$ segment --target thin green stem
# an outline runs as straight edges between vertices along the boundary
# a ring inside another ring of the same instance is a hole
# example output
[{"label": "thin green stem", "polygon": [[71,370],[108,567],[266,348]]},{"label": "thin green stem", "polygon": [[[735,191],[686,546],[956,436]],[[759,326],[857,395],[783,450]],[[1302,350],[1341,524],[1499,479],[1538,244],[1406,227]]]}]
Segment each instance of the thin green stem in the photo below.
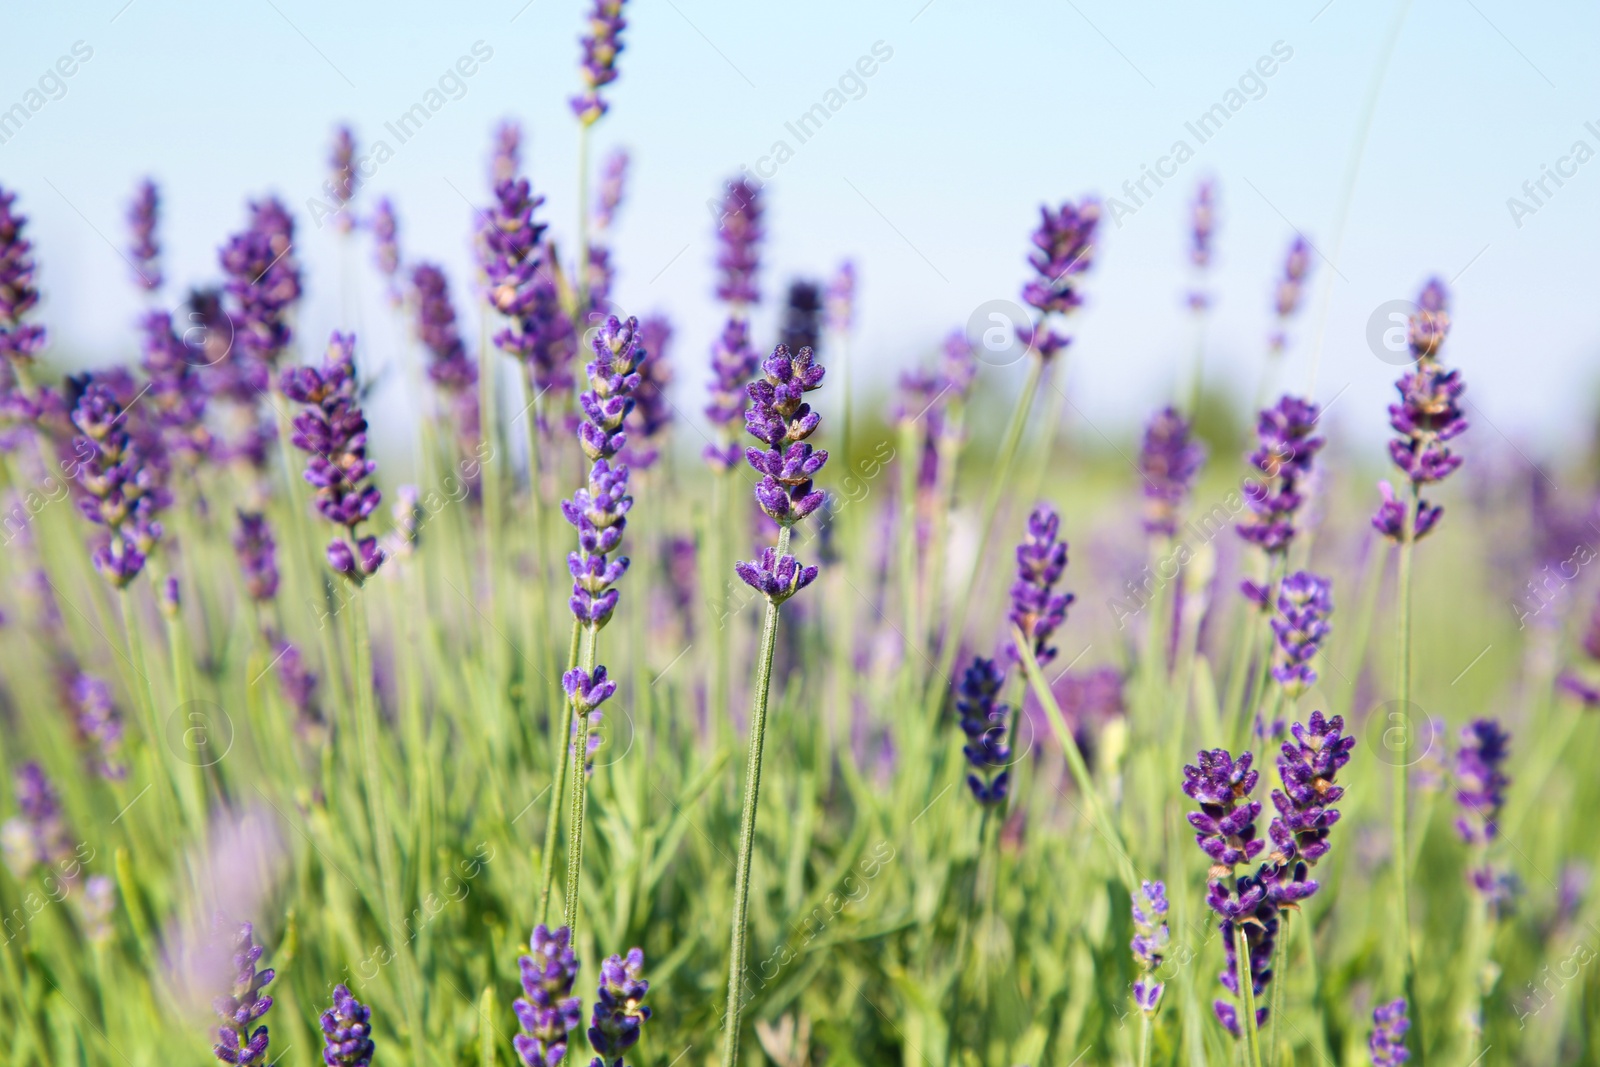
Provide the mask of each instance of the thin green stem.
[{"label": "thin green stem", "polygon": [[[727,1010],[724,1019],[724,1044],[721,1067],[736,1067],[739,1049],[743,978],[747,948],[747,922],[751,860],[753,853],[770,685],[779,613],[778,603],[769,598],[764,618],[750,727],[746,775],[736,869],[731,935]],[[786,526],[780,530],[777,553],[780,558],[788,552],[791,530]]]},{"label": "thin green stem", "polygon": [[[977,529],[979,544],[987,543],[1002,496],[1010,481],[1021,438],[1042,378],[1044,363],[1040,358],[1032,358],[1027,376],[1003,437],[994,475],[984,499]],[[930,679],[925,712],[929,721],[935,716],[942,701],[960,645],[986,554],[979,552],[968,574],[962,595],[955,603],[955,614],[942,642],[937,669]]]},{"label": "thin green stem", "polygon": [[1410,927],[1408,854],[1409,762],[1411,719],[1411,635],[1412,587],[1415,520],[1420,499],[1417,485],[1413,482],[1404,516],[1398,563],[1398,711],[1404,718],[1398,736],[1398,748],[1393,753],[1393,851],[1402,987],[1415,1006],[1412,932]]},{"label": "thin green stem", "polygon": [[1245,1036],[1249,1067],[1262,1067],[1258,1028],[1256,1020],[1257,1011],[1250,964],[1249,948],[1243,923],[1234,923],[1235,958],[1235,972],[1244,1010],[1240,1024]]},{"label": "thin green stem", "polygon": [[1292,912],[1286,910],[1281,913],[1280,927],[1274,953],[1273,970],[1274,981],[1270,996],[1267,1060],[1269,1067],[1277,1067],[1280,1062],[1280,1020],[1282,1012],[1283,991],[1287,978],[1287,960]]},{"label": "thin green stem", "polygon": [[[555,869],[555,842],[559,827],[559,818],[568,768],[573,719],[572,703],[563,692],[561,698],[563,710],[562,725],[556,736],[556,767],[551,782],[543,848],[539,914],[541,923],[547,923]],[[580,623],[575,617],[571,629],[567,670],[577,667],[582,630]]]},{"label": "thin green stem", "polygon": [[1139,1067],[1150,1067],[1151,1061],[1151,1052],[1153,1021],[1149,1013],[1141,1012],[1141,1023],[1139,1045],[1139,1057],[1138,1061]]},{"label": "thin green stem", "polygon": [[[586,759],[589,730],[589,711],[586,707],[573,709],[577,724],[571,743],[575,752],[568,759],[571,777],[569,824],[569,845],[564,913],[564,924],[576,935],[581,874],[587,777]],[[583,629],[586,640],[582,641],[581,666],[586,673],[593,675],[597,654],[598,628],[592,625]]]}]

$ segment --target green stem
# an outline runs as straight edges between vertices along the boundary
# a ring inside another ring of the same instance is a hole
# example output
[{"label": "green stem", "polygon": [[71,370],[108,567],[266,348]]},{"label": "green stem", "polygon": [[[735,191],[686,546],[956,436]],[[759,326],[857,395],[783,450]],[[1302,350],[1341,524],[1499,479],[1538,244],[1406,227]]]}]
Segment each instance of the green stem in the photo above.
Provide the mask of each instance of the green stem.
[{"label": "green stem", "polygon": [[[987,543],[1002,495],[1010,481],[1022,434],[1039,388],[1044,368],[1043,359],[1032,358],[1027,376],[1005,432],[993,477],[983,503],[977,528],[979,545]],[[941,645],[938,667],[930,680],[925,713],[930,722],[936,715],[945,695],[955,658],[959,650],[986,553],[979,552],[969,572],[962,595],[955,604],[955,615]]]},{"label": "green stem", "polygon": [[1249,1067],[1262,1067],[1258,1029],[1256,1021],[1256,1006],[1250,962],[1249,948],[1243,924],[1235,922],[1234,927],[1235,955],[1235,970],[1244,1010],[1240,1025],[1245,1036]]},{"label": "green stem", "polygon": [[1271,991],[1269,1011],[1269,1027],[1267,1057],[1268,1067],[1277,1067],[1280,1061],[1279,1050],[1279,1024],[1282,1011],[1283,989],[1286,982],[1287,970],[1286,965],[1292,913],[1286,910],[1281,913],[1280,927],[1274,953],[1273,972],[1274,981]]},{"label": "green stem", "polygon": [[1142,1017],[1139,1044],[1139,1056],[1138,1063],[1139,1067],[1150,1067],[1151,1061],[1151,1052],[1153,1021],[1149,1013],[1141,1012]]},{"label": "green stem", "polygon": [[[564,909],[564,924],[576,935],[582,860],[587,777],[586,760],[589,725],[589,710],[573,708],[577,724],[571,741],[574,751],[568,758],[571,777],[569,823],[569,847]],[[584,631],[587,640],[582,641],[581,666],[586,673],[593,675],[597,655],[598,627],[589,626]]]},{"label": "green stem", "polygon": [[[1412,584],[1415,521],[1420,499],[1417,485],[1413,482],[1404,516],[1398,563],[1398,711],[1404,717],[1397,751],[1393,752],[1393,862],[1395,877],[1402,987],[1413,1006],[1413,1015],[1417,1014],[1414,986],[1413,950],[1409,908],[1408,846],[1409,760],[1411,721],[1411,634]],[[1420,1051],[1421,1041],[1418,1037],[1413,1043]]]},{"label": "green stem", "polygon": [[[567,775],[573,718],[572,703],[563,693],[561,698],[564,711],[561,727],[556,738],[557,757],[556,768],[551,781],[543,848],[541,886],[539,913],[541,923],[548,922],[549,902],[552,890],[554,874],[555,842],[559,827],[559,815],[564,791],[562,787]],[[580,622],[574,617],[570,637],[567,671],[577,666],[582,631]]]},{"label": "green stem", "polygon": [[[751,861],[753,853],[770,685],[779,612],[778,602],[768,599],[764,618],[750,727],[746,776],[737,860],[731,932],[727,1011],[724,1020],[724,1044],[721,1067],[737,1067],[742,1007],[742,984],[747,948],[746,932]],[[780,558],[788,552],[791,530],[786,526],[780,530],[777,553]]]},{"label": "green stem", "polygon": [[401,909],[401,874],[383,788],[380,758],[378,750],[379,725],[372,686],[372,651],[364,591],[357,590],[351,598],[352,616],[356,654],[356,676],[354,680],[356,741],[362,756],[362,769],[371,829],[376,850],[385,916],[385,926],[401,960],[402,992],[414,1062],[419,1067],[426,1066],[423,1015],[410,939],[402,936]]},{"label": "green stem", "polygon": [[137,679],[130,684],[145,720],[151,759],[161,768],[155,776],[161,781],[163,800],[168,812],[179,810],[196,833],[203,829],[203,821],[194,810],[187,791],[182,788],[161,750],[164,739],[164,731],[158,717],[144,644],[131,594],[125,588],[117,593],[128,646],[128,660]]}]

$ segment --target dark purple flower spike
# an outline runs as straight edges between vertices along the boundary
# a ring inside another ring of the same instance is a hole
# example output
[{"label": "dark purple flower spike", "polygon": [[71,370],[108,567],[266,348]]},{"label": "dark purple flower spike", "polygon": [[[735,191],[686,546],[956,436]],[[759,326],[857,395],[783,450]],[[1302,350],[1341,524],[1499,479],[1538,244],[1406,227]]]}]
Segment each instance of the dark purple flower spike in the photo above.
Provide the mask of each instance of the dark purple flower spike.
[{"label": "dark purple flower spike", "polygon": [[29,366],[46,341],[44,327],[25,322],[25,316],[37,305],[39,294],[34,277],[35,267],[31,242],[23,236],[27,218],[13,210],[16,194],[0,188],[0,362],[17,366]]},{"label": "dark purple flower spike", "polygon": [[608,111],[609,103],[601,97],[599,90],[617,80],[616,60],[623,47],[620,36],[627,23],[621,16],[626,0],[593,0],[589,18],[589,31],[580,39],[583,51],[581,74],[585,88],[584,92],[572,98],[570,102],[573,111],[583,126],[591,126]]},{"label": "dark purple flower spike", "polygon": [[552,931],[541,923],[535,928],[530,941],[530,954],[519,958],[521,982],[525,996],[514,1001],[513,1008],[523,1032],[514,1037],[513,1044],[525,1067],[557,1067],[565,1057],[570,1033],[581,1025],[581,1001],[571,994],[579,966],[571,942],[571,932],[565,926]]},{"label": "dark purple flower spike", "polygon": [[127,415],[111,387],[101,380],[74,380],[83,389],[71,413],[72,424],[80,431],[72,446],[79,460],[76,479],[80,512],[91,522],[106,529],[109,536],[95,549],[92,559],[97,570],[116,588],[123,589],[142,571],[146,558],[164,532],[156,516],[170,499],[149,456],[130,434]]},{"label": "dark purple flower spike", "polygon": [[1499,835],[1501,814],[1505,801],[1505,791],[1511,782],[1504,769],[1510,754],[1510,736],[1494,719],[1477,719],[1463,729],[1455,764],[1456,797],[1461,810],[1455,825],[1463,841],[1473,847],[1475,855],[1469,877],[1472,884],[1497,913],[1508,909],[1518,889],[1513,875],[1496,871],[1488,856],[1489,847]]},{"label": "dark purple flower spike", "polygon": [[[1277,404],[1260,412],[1257,428],[1258,446],[1246,459],[1262,476],[1247,478],[1243,486],[1245,500],[1252,514],[1236,527],[1241,537],[1270,555],[1283,555],[1296,534],[1296,518],[1304,500],[1300,487],[1311,471],[1313,460],[1326,441],[1314,433],[1321,411],[1317,404],[1286,395]],[[1250,588],[1245,593],[1266,606]]]},{"label": "dark purple flower spike", "polygon": [[642,978],[644,956],[642,950],[635,946],[626,956],[612,955],[602,963],[597,998],[593,1007],[588,1035],[589,1042],[598,1057],[593,1063],[621,1067],[623,1055],[638,1042],[642,1024],[651,1017],[651,1009],[642,1003],[650,984]]},{"label": "dark purple flower spike", "polygon": [[971,769],[967,781],[976,800],[986,808],[1004,806],[1008,793],[1011,750],[1005,739],[1011,709],[998,700],[1006,675],[991,659],[975,657],[964,672],[957,690],[956,703],[960,727],[968,740],[963,750]]},{"label": "dark purple flower spike", "polygon": [[1331,630],[1327,618],[1333,608],[1330,581],[1305,571],[1299,571],[1285,578],[1280,585],[1277,603],[1278,614],[1269,621],[1277,640],[1278,660],[1271,673],[1290,698],[1298,697],[1314,684],[1318,676],[1310,665]]},{"label": "dark purple flower spike", "polygon": [[334,988],[331,1008],[322,1014],[320,1021],[325,1043],[323,1057],[326,1067],[369,1067],[374,1051],[374,1043],[371,1037],[370,1008],[355,999],[348,988],[342,984]]},{"label": "dark purple flower spike", "polygon": [[1343,796],[1345,789],[1335,784],[1336,773],[1348,763],[1356,738],[1343,734],[1344,720],[1338,715],[1326,719],[1320,711],[1313,711],[1308,724],[1292,726],[1293,742],[1284,742],[1277,764],[1284,789],[1272,791],[1272,801],[1277,813],[1268,827],[1273,849],[1257,876],[1271,902],[1280,905],[1293,905],[1315,893],[1320,885],[1309,877],[1309,871],[1329,850],[1329,831],[1338,821],[1341,813],[1331,806]]},{"label": "dark purple flower spike", "polygon": [[232,958],[235,976],[231,990],[215,1000],[213,1006],[222,1023],[218,1030],[214,1054],[218,1060],[241,1067],[251,1067],[265,1062],[269,1039],[267,1026],[262,1025],[251,1031],[251,1024],[261,1019],[272,1006],[273,998],[260,992],[276,975],[272,969],[257,970],[256,965],[263,953],[262,947],[253,943],[253,925],[247,922],[240,926],[233,942]]},{"label": "dark purple flower spike", "polygon": [[289,321],[290,312],[302,295],[300,268],[293,254],[294,222],[280,201],[272,198],[250,204],[250,226],[232,237],[220,252],[220,263],[227,278],[228,309],[234,346],[241,356],[275,368],[292,337]]},{"label": "dark purple flower spike", "polygon": [[1205,445],[1193,437],[1191,424],[1174,408],[1169,406],[1155,414],[1146,427],[1139,460],[1145,503],[1144,527],[1148,533],[1169,537],[1176,533],[1179,515],[1205,462],[1207,453]]},{"label": "dark purple flower spike", "polygon": [[[1011,589],[1009,620],[1028,639],[1037,662],[1042,666],[1054,660],[1057,650],[1047,643],[1065,619],[1068,607],[1075,601],[1075,594],[1054,592],[1067,566],[1068,544],[1059,538],[1060,517],[1053,509],[1042,505],[1030,514],[1024,539],[1016,548],[1017,577]],[[1023,660],[1012,642],[1007,642],[1007,654],[1011,662],[1020,664]]]}]

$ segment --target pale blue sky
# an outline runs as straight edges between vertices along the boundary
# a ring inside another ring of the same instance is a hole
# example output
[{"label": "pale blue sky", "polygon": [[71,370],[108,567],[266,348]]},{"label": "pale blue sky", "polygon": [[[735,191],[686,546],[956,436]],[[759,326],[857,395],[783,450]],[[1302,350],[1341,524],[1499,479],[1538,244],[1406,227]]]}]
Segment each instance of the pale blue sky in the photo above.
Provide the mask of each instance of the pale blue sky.
[{"label": "pale blue sky", "polygon": [[[1211,368],[1252,394],[1267,328],[1269,290],[1295,226],[1321,251],[1301,325],[1288,381],[1302,383],[1323,287],[1331,286],[1325,350],[1316,390],[1341,433],[1377,438],[1394,371],[1366,349],[1367,316],[1382,301],[1411,294],[1431,271],[1458,278],[1450,360],[1466,369],[1481,431],[1547,447],[1579,425],[1594,400],[1600,327],[1593,253],[1600,226],[1600,159],[1588,163],[1518,229],[1505,201],[1583,138],[1600,150],[1600,72],[1591,60],[1600,14],[1592,5],[1554,4],[1537,13],[1506,0],[1414,0],[1407,13],[1377,107],[1341,251],[1333,246],[1340,191],[1368,85],[1396,8],[1392,0],[1136,5],[1087,0],[1047,4],[953,0],[756,5],[704,0],[641,0],[631,5],[613,111],[597,128],[597,159],[613,144],[632,149],[635,177],[616,237],[620,302],[632,311],[666,310],[678,326],[679,408],[699,412],[705,347],[717,324],[710,295],[711,223],[704,204],[723,178],[758,158],[849,69],[879,41],[894,54],[769,183],[768,294],[794,272],[824,274],[846,254],[859,262],[863,301],[857,365],[884,376],[922,354],[985,299],[1016,296],[1037,204],[1095,191],[1110,197],[1182,136],[1198,153],[1147,205],[1106,232],[1070,371],[1080,417],[1117,437],[1164,397],[1192,342],[1184,311],[1186,211],[1194,180],[1213,174],[1222,191]],[[47,322],[61,347],[102,361],[131,352],[137,297],[107,240],[124,244],[123,205],[139,176],[153,173],[165,189],[169,275],[184,283],[214,278],[216,246],[241,223],[244,197],[277,190],[298,211],[311,291],[302,335],[314,341],[340,322],[336,236],[313,228],[303,206],[322,182],[331,127],[346,120],[369,142],[480,40],[494,55],[363,190],[395,197],[407,256],[443,260],[467,306],[469,204],[484,202],[488,132],[502,115],[520,116],[528,133],[528,166],[558,235],[572,232],[575,128],[564,102],[573,90],[582,7],[566,0],[334,4],[289,0],[157,0],[98,0],[74,5],[10,5],[0,49],[0,108],[9,107],[79,40],[94,54],[0,151],[0,184],[19,191],[38,246]],[[1212,140],[1201,146],[1184,129],[1278,41],[1294,53]],[[398,344],[373,298],[356,317],[375,349]]]}]

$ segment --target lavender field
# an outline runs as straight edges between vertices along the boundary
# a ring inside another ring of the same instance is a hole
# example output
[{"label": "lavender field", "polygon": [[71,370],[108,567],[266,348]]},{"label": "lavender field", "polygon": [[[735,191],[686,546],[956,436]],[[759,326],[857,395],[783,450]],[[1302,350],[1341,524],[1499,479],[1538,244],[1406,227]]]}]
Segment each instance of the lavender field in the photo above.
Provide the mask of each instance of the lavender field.
[{"label": "lavender field", "polygon": [[[17,1065],[708,1065],[970,1067],[1600,1064],[1600,892],[1596,891],[1600,677],[1599,515],[1590,441],[1575,426],[1560,458],[1531,457],[1480,417],[1459,338],[1456,275],[1413,248],[1414,290],[1376,313],[1371,352],[1392,379],[1385,443],[1341,434],[1345,389],[1325,372],[1318,281],[1339,269],[1292,226],[1246,301],[1263,312],[1248,376],[1214,363],[1226,182],[1197,168],[1174,181],[1186,224],[1167,236],[1188,283],[1150,306],[1184,331],[1141,428],[1100,420],[1067,385],[1119,227],[1146,192],[1066,186],[994,238],[1015,266],[981,307],[952,306],[943,342],[883,352],[860,329],[874,280],[844,246],[813,276],[780,274],[768,258],[780,227],[808,225],[758,163],[703,191],[715,260],[682,265],[716,301],[711,321],[623,306],[618,233],[633,225],[638,163],[610,132],[631,61],[653,48],[622,0],[568,12],[581,42],[561,129],[510,119],[483,131],[471,210],[385,194],[381,166],[416,128],[332,128],[316,197],[241,189],[202,273],[173,270],[163,182],[129,187],[115,247],[142,308],[115,364],[87,365],[57,342],[51,294],[74,286],[32,216],[53,192],[0,175],[0,1060]],[[442,214],[473,253],[468,274],[421,238]],[[862,94],[896,49],[872,46],[850,70]],[[473,46],[452,69],[462,93],[496,52]],[[338,272],[308,269],[310,247],[336,248]],[[556,168],[578,174],[572,196],[545,195]]]}]

